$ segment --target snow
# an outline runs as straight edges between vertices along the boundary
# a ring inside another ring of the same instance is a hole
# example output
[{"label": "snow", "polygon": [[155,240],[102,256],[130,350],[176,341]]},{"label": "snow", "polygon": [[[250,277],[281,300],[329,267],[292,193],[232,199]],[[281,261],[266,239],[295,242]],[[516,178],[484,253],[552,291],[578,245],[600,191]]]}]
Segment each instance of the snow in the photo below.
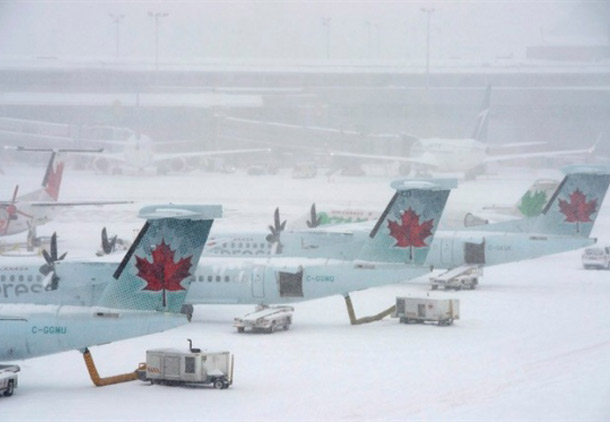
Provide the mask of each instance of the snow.
[{"label": "snow", "polygon": [[[187,338],[193,339],[193,346],[206,350],[230,350],[235,356],[235,383],[227,390],[159,386],[137,381],[106,387],[93,387],[79,353],[74,351],[18,362],[21,367],[19,387],[12,398],[0,398],[0,421],[209,420],[604,420],[610,419],[610,272],[582,270],[579,250],[553,256],[487,268],[480,286],[476,291],[429,291],[424,277],[400,284],[353,293],[352,297],[357,317],[377,313],[393,304],[397,296],[460,298],[460,318],[451,326],[400,324],[392,318],[361,326],[350,326],[343,298],[336,296],[296,304],[291,330],[272,334],[238,334],[232,326],[233,318],[252,311],[252,306],[232,305],[196,306],[192,323],[167,332],[95,347],[91,351],[102,377],[134,370],[150,348],[188,348]],[[139,203],[112,207],[86,207],[69,209],[38,231],[40,235],[60,234],[59,252],[68,251],[68,258],[92,257],[99,246],[101,226],[107,225],[109,233],[129,238],[142,222],[135,217],[140,206],[159,202],[224,204],[225,217],[215,223],[220,228],[264,229],[272,221],[274,208],[279,205],[282,219],[293,219],[308,211],[311,202],[330,207],[384,208],[391,196],[390,177],[352,178],[336,176],[332,182],[322,176],[309,180],[291,179],[288,172],[273,176],[220,175],[201,173],[163,177],[112,177],[66,170],[60,200],[132,199]],[[451,193],[448,206],[456,213],[490,204],[513,204],[535,178],[560,175],[554,171],[499,168],[499,173],[463,183]],[[16,182],[24,192],[38,184],[44,169],[11,167],[3,174],[2,197],[9,197]],[[592,234],[599,237],[601,246],[610,243],[610,201],[606,200]]]}]

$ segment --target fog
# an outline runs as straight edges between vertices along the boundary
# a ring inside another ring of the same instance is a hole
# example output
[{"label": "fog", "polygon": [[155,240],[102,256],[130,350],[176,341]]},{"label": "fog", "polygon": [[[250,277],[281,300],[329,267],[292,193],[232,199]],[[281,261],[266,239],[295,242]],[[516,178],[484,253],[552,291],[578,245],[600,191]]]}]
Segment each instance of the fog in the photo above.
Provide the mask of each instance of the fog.
[{"label": "fog", "polygon": [[[112,57],[116,55],[117,24],[119,31],[119,58],[152,58],[155,53],[155,19],[148,12],[168,14],[159,18],[159,56],[168,59],[326,59],[396,59],[422,60],[426,53],[427,15],[422,9],[434,9],[430,18],[430,55],[433,60],[507,57],[523,57],[527,45],[560,44],[608,44],[610,9],[604,1],[478,1],[456,2],[392,1],[313,1],[309,2],[287,1],[170,2],[120,1],[3,1],[0,5],[0,56],[42,57],[65,56]],[[110,15],[120,16],[118,25]]]}]

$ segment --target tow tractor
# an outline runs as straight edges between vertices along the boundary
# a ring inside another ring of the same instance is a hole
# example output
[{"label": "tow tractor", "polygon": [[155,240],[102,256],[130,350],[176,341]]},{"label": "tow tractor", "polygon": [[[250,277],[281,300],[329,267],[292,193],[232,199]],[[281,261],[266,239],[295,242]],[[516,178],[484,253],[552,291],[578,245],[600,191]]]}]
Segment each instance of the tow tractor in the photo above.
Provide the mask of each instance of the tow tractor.
[{"label": "tow tractor", "polygon": [[446,290],[452,289],[457,290],[468,289],[473,290],[478,286],[478,278],[483,275],[483,267],[476,265],[466,265],[463,265],[450,270],[435,277],[431,277],[430,280],[431,290],[437,290],[440,286]]},{"label": "tow tractor", "polygon": [[21,371],[19,365],[0,365],[0,393],[7,397],[11,396],[18,385],[18,377],[17,372]]},{"label": "tow tractor", "polygon": [[236,327],[238,332],[243,333],[247,327],[254,332],[259,332],[272,333],[276,330],[282,328],[287,331],[292,321],[292,315],[295,309],[290,306],[272,306],[258,305],[253,312],[247,314],[240,318],[234,318],[234,327]]},{"label": "tow tractor", "polygon": [[217,389],[227,389],[233,382],[233,370],[234,360],[232,355],[226,351],[213,352],[203,351],[192,347],[192,342],[188,338],[189,350],[185,351],[174,349],[151,349],[146,352],[146,363],[141,363],[136,373],[138,378],[142,381],[148,381],[153,384],[192,386],[201,386],[210,385]]}]

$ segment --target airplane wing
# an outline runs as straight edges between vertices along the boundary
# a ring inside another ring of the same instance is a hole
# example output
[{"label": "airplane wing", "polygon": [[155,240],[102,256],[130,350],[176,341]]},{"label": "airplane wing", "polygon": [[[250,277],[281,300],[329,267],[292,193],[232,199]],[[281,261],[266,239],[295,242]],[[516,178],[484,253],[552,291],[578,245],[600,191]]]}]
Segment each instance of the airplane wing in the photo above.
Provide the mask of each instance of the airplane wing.
[{"label": "airplane wing", "polygon": [[52,202],[28,202],[27,205],[34,207],[60,207],[83,206],[94,206],[113,205],[132,204],[134,201],[85,201],[63,202]]},{"label": "airplane wing", "polygon": [[154,157],[152,161],[155,164],[176,159],[185,158],[214,156],[221,155],[242,154],[260,152],[270,152],[270,148],[259,148],[257,149],[243,149],[225,150],[203,151],[196,152],[176,153],[169,153],[165,154],[161,153],[155,153]]},{"label": "airplane wing", "polygon": [[560,150],[539,152],[521,153],[516,154],[496,155],[487,156],[484,160],[484,162],[496,162],[503,161],[520,158],[546,157],[553,156],[576,154],[592,154],[595,150],[602,137],[602,134],[600,134],[595,143],[591,147],[583,149]]},{"label": "airplane wing", "polygon": [[397,162],[402,162],[419,165],[427,167],[438,168],[440,165],[438,161],[434,156],[435,155],[426,152],[415,157],[409,157],[394,155],[364,154],[339,151],[332,151],[329,155],[340,157],[364,159]]}]

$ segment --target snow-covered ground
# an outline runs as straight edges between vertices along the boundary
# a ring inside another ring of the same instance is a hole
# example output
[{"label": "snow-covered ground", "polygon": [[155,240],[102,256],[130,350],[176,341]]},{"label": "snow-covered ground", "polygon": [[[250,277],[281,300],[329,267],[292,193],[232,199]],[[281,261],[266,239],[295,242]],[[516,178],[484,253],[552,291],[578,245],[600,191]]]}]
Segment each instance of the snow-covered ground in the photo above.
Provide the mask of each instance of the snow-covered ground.
[{"label": "snow-covered ground", "polygon": [[[145,358],[145,350],[158,347],[187,347],[187,337],[202,349],[231,351],[235,356],[235,383],[227,390],[151,386],[140,381],[99,388],[92,385],[79,352],[74,351],[18,362],[22,369],[19,388],[12,398],[0,398],[0,421],[31,420],[482,420],[610,420],[610,272],[582,270],[579,250],[559,255],[488,268],[479,290],[458,292],[428,291],[425,278],[355,293],[352,297],[358,316],[376,313],[393,304],[396,296],[459,297],[462,317],[452,326],[404,325],[391,318],[364,326],[350,326],[342,297],[332,297],[297,304],[291,330],[270,335],[238,334],[232,326],[232,318],[252,310],[250,306],[197,306],[193,322],[168,332],[91,348],[101,377],[131,371]],[[221,175],[201,173],[163,177],[111,177],[67,170],[60,195],[61,200],[94,199],[132,199],[138,204],[99,208],[72,208],[39,230],[39,234],[59,233],[59,251],[68,251],[68,257],[91,256],[99,246],[99,232],[105,224],[110,232],[130,239],[142,223],[134,217],[140,205],[159,202],[222,203],[226,216],[213,228],[264,228],[271,223],[273,210],[279,205],[283,220],[296,218],[307,212],[313,201],[319,206],[347,206],[383,209],[393,193],[388,185],[392,177],[352,178],[336,176],[331,182],[323,175],[311,180],[294,180],[287,173],[274,176]],[[513,204],[535,178],[560,175],[550,170],[499,169],[499,173],[461,184],[450,196],[448,208],[456,214],[488,204]],[[6,168],[0,195],[9,199],[16,182],[22,193],[38,185],[43,168]],[[599,237],[601,245],[610,243],[610,200],[606,200],[592,235]]]}]

